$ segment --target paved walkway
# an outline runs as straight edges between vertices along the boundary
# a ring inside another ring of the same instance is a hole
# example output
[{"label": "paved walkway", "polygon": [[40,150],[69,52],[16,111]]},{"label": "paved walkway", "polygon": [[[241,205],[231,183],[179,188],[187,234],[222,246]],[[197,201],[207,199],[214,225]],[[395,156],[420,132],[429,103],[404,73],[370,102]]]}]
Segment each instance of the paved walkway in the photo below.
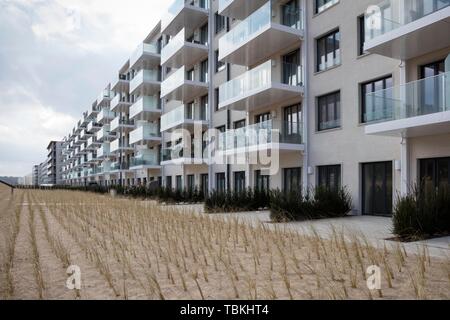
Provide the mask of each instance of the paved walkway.
[{"label": "paved walkway", "polygon": [[[355,234],[363,234],[374,245],[382,248],[385,243],[387,247],[392,246],[396,246],[398,242],[387,240],[393,238],[391,218],[368,216],[356,216],[350,217],[309,221],[275,224],[270,221],[270,211],[261,211],[259,212],[252,212],[221,214],[211,214],[212,217],[228,219],[233,219],[237,218],[244,223],[255,225],[263,223],[270,228],[283,228],[305,234],[311,234],[312,230],[316,230],[320,236],[326,239],[331,237],[332,227],[348,236]],[[440,238],[408,243],[403,243],[407,252],[413,254],[418,252],[424,245],[428,247],[429,255],[437,257],[450,257],[450,236]],[[175,208],[204,215],[203,205],[179,205]]]}]

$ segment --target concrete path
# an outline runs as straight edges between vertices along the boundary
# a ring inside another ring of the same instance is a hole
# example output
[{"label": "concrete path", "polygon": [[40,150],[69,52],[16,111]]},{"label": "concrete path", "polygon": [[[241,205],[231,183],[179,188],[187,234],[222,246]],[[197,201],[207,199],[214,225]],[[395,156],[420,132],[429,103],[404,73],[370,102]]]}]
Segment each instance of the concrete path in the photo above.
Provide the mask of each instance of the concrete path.
[{"label": "concrete path", "polygon": [[[302,234],[311,234],[313,230],[316,230],[320,236],[326,239],[330,239],[332,232],[332,227],[348,236],[355,234],[364,235],[373,245],[382,248],[385,243],[388,248],[396,246],[399,242],[388,240],[394,238],[392,231],[392,218],[368,216],[357,216],[341,218],[275,224],[270,221],[270,211],[260,211],[258,212],[251,212],[220,214],[212,214],[209,216],[225,219],[238,219],[243,222],[254,226],[261,223],[265,223],[266,227],[290,230],[298,232]],[[450,237],[443,237],[429,240],[407,243],[403,244],[408,253],[415,254],[426,245],[430,255],[437,257],[450,258]],[[168,206],[166,207],[180,209],[187,212],[193,212],[205,215],[203,205],[178,205],[176,206]]]}]

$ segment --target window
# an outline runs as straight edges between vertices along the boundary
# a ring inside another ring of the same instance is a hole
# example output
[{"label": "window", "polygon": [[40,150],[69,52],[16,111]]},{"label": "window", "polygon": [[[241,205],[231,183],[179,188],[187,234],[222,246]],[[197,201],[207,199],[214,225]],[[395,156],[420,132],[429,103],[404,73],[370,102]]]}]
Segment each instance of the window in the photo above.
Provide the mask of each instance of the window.
[{"label": "window", "polygon": [[289,192],[294,191],[296,192],[301,191],[302,179],[301,181],[302,169],[300,168],[285,168],[284,171],[284,190],[286,193]]},{"label": "window", "polygon": [[187,185],[188,191],[194,191],[195,187],[195,176],[193,175],[188,175],[187,178]]},{"label": "window", "polygon": [[336,190],[336,189],[340,188],[341,184],[341,165],[333,165],[329,166],[322,166],[318,167],[318,182],[319,186],[322,186],[327,188]]},{"label": "window", "polygon": [[225,173],[216,173],[216,191],[220,193],[226,192],[225,191]]},{"label": "window", "polygon": [[335,128],[339,128],[341,126],[340,117],[340,91],[335,93],[329,94],[318,98],[318,131],[322,131]]},{"label": "window", "polygon": [[186,72],[186,80],[194,81],[194,76],[195,72],[193,67],[192,69],[191,69],[187,71]]},{"label": "window", "polygon": [[226,24],[226,19],[225,17],[220,15],[216,12],[215,15],[215,33],[217,34],[223,30],[225,28]]},{"label": "window", "polygon": [[200,104],[200,120],[207,120],[208,110],[208,95],[201,97]]},{"label": "window", "polygon": [[182,191],[183,189],[182,177],[181,175],[177,175],[176,178],[176,190],[178,191]]},{"label": "window", "polygon": [[340,64],[340,34],[339,30],[330,33],[318,39],[317,40],[317,62],[316,71],[323,71],[336,65]]},{"label": "window", "polygon": [[194,102],[189,102],[191,103],[187,103],[185,109],[185,115],[186,119],[194,120],[194,109],[195,107]]},{"label": "window", "polygon": [[439,112],[444,104],[443,99],[442,85],[444,78],[438,76],[445,73],[445,61],[441,60],[420,67],[420,79],[428,79],[418,83],[417,90],[416,94],[420,100],[421,107],[418,111],[420,115],[424,115]]},{"label": "window", "polygon": [[393,80],[392,76],[388,76],[377,80],[371,81],[361,84],[361,122],[364,123],[381,120],[388,119],[392,118],[392,108],[389,104],[384,104],[382,109],[378,108],[380,104],[375,100],[381,100],[373,95],[369,95],[367,94],[380,91],[382,92],[377,93],[377,97],[381,97],[386,98],[390,95],[392,95],[392,91],[384,89],[392,88],[393,84]]},{"label": "window", "polygon": [[205,60],[201,62],[200,79],[201,82],[207,82],[208,80],[208,60]]},{"label": "window", "polygon": [[219,52],[217,49],[215,52],[215,71],[216,73],[221,71],[225,69],[226,65],[225,63],[219,60]]},{"label": "window", "polygon": [[215,88],[214,92],[215,98],[215,111],[218,111],[219,109],[219,88]]},{"label": "window", "polygon": [[335,4],[339,2],[339,0],[315,0],[315,13],[317,14],[322,12]]},{"label": "window", "polygon": [[362,15],[358,17],[358,55],[360,56],[365,54],[366,53],[364,49],[365,37],[365,23],[366,23],[365,19],[365,15]]},{"label": "window", "polygon": [[270,176],[268,175],[262,175],[262,174],[261,170],[256,170],[255,173],[255,188],[260,191],[269,191],[270,187]]},{"label": "window", "polygon": [[243,171],[241,172],[234,172],[234,191],[237,192],[241,192],[245,191],[246,187],[245,186],[245,172]]},{"label": "window", "polygon": [[270,121],[272,118],[271,113],[270,112],[261,114],[255,116],[255,123],[262,123]]},{"label": "window", "polygon": [[302,109],[300,104],[295,105],[284,108],[284,119],[282,137],[280,142],[287,143],[297,143],[301,142],[302,130]]},{"label": "window", "polygon": [[420,169],[420,181],[426,189],[431,188],[446,187],[450,187],[450,158],[439,158],[435,159],[423,159],[419,161]]}]

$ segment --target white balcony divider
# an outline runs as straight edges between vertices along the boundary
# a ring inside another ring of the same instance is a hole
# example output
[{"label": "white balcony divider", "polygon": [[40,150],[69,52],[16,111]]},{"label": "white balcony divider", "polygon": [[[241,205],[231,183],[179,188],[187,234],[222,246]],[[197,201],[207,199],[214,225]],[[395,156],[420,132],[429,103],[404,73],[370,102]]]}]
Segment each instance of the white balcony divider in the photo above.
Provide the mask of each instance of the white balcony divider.
[{"label": "white balcony divider", "polygon": [[365,98],[366,113],[363,115],[366,122],[383,122],[409,118],[442,112],[450,111],[450,71],[437,76],[427,78],[401,85],[367,94]]}]

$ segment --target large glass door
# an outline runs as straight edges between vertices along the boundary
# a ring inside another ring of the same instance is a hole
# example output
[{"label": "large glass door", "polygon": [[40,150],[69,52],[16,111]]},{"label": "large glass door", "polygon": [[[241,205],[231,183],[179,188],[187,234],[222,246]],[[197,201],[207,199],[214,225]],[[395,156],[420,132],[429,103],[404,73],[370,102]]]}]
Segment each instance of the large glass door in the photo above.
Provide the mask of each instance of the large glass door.
[{"label": "large glass door", "polygon": [[442,92],[441,88],[442,86],[440,77],[436,77],[439,75],[445,73],[445,65],[444,60],[421,66],[420,79],[428,79],[421,82],[420,93],[419,97],[422,109],[419,113],[420,115],[424,115],[441,111],[440,109],[443,105],[442,96]]},{"label": "large glass door", "polygon": [[392,162],[378,162],[376,163],[368,163],[362,165],[362,175],[363,181],[362,185],[363,213],[364,215],[387,216],[392,216],[393,190],[393,185]]},{"label": "large glass door", "polygon": [[435,159],[423,159],[419,161],[420,173],[420,181],[423,187],[427,188],[431,187],[436,188],[444,186],[450,186],[450,158],[439,158]]}]

